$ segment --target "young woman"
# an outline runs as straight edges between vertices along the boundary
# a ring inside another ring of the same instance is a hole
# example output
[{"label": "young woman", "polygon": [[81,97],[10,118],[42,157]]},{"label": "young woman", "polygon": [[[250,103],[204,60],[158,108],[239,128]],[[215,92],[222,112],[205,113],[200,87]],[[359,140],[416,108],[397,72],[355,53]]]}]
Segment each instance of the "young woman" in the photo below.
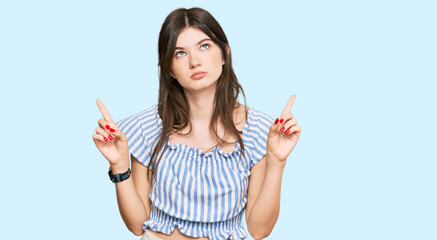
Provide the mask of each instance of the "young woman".
[{"label": "young woman", "polygon": [[226,36],[217,21],[205,10],[198,8],[178,9],[169,14],[162,26],[159,37],[159,95],[158,104],[132,116],[115,123],[101,101],[97,99],[97,104],[103,116],[93,136],[95,144],[110,164],[109,178],[115,183],[120,213],[128,229],[143,239],[243,239],[248,236],[242,225],[244,210],[249,233],[256,239],[266,238],[273,229],[279,214],[281,180],[286,160],[298,141],[301,131],[291,112],[295,96],[291,97],[279,118],[275,120],[261,112],[237,102],[239,93],[245,94],[233,71],[231,59],[231,52]]}]

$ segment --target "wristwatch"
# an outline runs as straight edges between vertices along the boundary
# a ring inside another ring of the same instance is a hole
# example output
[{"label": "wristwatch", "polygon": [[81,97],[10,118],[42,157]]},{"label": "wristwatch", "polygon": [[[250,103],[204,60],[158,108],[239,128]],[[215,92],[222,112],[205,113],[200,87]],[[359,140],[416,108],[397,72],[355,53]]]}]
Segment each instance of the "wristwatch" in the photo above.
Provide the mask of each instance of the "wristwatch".
[{"label": "wristwatch", "polygon": [[120,174],[115,174],[115,175],[113,174],[111,169],[109,169],[108,174],[110,178],[110,180],[114,183],[123,181],[129,178],[130,176],[131,171],[129,167],[128,169],[129,170],[125,172]]}]

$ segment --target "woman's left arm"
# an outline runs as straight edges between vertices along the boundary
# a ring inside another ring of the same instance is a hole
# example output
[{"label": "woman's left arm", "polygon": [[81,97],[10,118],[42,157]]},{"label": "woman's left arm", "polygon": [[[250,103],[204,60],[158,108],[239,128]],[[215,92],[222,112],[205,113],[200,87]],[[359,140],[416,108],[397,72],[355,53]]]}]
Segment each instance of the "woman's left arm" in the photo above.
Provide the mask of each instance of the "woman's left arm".
[{"label": "woman's left arm", "polygon": [[249,183],[248,192],[248,197],[246,207],[246,220],[249,232],[255,239],[261,239],[267,237],[271,232],[276,222],[279,215],[280,197],[282,176],[287,158],[294,148],[300,136],[301,131],[301,127],[297,126],[297,122],[291,113],[291,109],[295,99],[294,94],[289,100],[282,113],[280,118],[275,121],[270,128],[268,135],[266,156],[258,163],[252,167]]}]

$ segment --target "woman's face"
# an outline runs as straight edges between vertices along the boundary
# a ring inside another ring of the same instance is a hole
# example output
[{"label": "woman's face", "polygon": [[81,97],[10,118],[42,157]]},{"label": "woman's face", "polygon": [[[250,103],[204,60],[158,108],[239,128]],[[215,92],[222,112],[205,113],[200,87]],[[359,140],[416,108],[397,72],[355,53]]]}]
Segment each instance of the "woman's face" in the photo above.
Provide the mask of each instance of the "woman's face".
[{"label": "woman's face", "polygon": [[205,33],[198,29],[193,27],[186,27],[179,35],[176,42],[176,46],[172,62],[172,71],[171,76],[176,79],[186,92],[196,92],[206,90],[210,90],[215,91],[217,81],[222,72],[222,65],[225,63],[220,49]]}]

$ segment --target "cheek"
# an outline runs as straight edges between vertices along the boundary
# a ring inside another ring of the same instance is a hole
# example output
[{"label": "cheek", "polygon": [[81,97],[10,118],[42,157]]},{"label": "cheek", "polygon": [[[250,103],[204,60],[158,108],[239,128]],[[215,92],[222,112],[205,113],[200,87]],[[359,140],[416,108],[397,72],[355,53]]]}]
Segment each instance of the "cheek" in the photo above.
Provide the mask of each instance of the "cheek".
[{"label": "cheek", "polygon": [[222,56],[220,52],[219,52],[217,53],[216,53],[214,57],[211,60],[212,64],[213,62],[214,69],[215,69],[221,73],[222,69],[222,65],[224,64],[224,61]]},{"label": "cheek", "polygon": [[172,77],[174,78],[178,78],[178,75],[180,75],[182,70],[181,65],[182,64],[178,61],[179,62],[173,62],[172,65],[171,69],[172,73]]}]

